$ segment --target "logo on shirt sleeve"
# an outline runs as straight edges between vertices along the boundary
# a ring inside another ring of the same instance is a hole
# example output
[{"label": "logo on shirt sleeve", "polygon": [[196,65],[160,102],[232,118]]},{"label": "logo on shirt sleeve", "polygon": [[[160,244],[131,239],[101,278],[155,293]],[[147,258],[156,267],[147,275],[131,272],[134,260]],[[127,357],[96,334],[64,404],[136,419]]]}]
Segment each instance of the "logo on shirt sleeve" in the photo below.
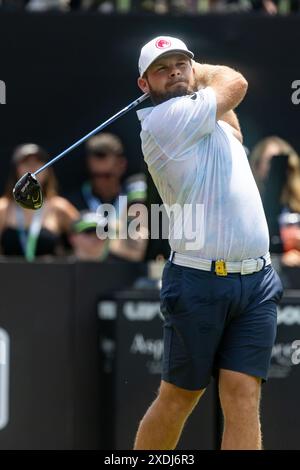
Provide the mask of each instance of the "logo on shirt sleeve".
[{"label": "logo on shirt sleeve", "polygon": [[158,39],[155,44],[156,47],[160,49],[165,49],[171,46],[171,41],[166,39]]}]

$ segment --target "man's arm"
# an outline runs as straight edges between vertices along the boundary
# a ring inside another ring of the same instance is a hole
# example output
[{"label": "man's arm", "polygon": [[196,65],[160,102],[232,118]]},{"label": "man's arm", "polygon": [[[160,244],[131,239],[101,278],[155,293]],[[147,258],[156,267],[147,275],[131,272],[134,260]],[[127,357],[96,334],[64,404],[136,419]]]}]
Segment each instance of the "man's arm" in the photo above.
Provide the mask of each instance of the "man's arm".
[{"label": "man's arm", "polygon": [[217,120],[221,119],[224,115],[238,106],[238,105],[243,99],[246,93],[248,86],[246,79],[238,72],[226,66],[216,66],[205,64],[200,64],[193,61],[193,66],[195,70],[196,83],[199,88],[210,86],[215,92],[217,103]]},{"label": "man's arm", "polygon": [[243,143],[243,138],[238,119],[236,113],[232,110],[225,113],[222,117],[221,115],[220,120],[224,121],[232,127],[232,131],[234,136],[242,143]]}]

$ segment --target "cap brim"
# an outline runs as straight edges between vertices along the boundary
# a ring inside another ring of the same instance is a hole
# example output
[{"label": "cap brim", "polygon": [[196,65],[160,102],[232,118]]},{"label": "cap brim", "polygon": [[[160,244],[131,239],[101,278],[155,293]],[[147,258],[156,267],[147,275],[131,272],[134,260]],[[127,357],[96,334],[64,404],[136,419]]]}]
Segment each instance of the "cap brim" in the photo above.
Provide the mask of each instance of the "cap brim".
[{"label": "cap brim", "polygon": [[93,232],[96,233],[97,225],[96,223],[90,223],[82,221],[79,221],[73,225],[73,231],[77,233],[89,232]]},{"label": "cap brim", "polygon": [[191,51],[187,50],[177,49],[173,49],[165,52],[163,52],[156,57],[150,62],[142,73],[141,76],[143,76],[150,66],[159,58],[163,56],[170,55],[170,54],[179,53],[185,55],[191,59],[195,58],[194,57],[194,55]]}]

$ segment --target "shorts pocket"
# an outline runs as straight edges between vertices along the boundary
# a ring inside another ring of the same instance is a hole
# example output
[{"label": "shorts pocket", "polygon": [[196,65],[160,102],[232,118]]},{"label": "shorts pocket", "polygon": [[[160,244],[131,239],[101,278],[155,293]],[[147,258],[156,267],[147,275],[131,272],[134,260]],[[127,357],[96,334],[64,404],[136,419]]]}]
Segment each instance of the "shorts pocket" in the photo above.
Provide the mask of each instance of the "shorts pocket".
[{"label": "shorts pocket", "polygon": [[282,298],[284,292],[284,288],[283,287],[282,282],[276,270],[273,268],[275,282],[276,284],[276,292],[274,296],[274,301],[278,303],[279,303]]},{"label": "shorts pocket", "polygon": [[161,300],[161,313],[165,319],[168,315],[171,315],[175,312],[178,301],[179,301],[182,289],[182,281],[183,273],[182,268],[171,263],[165,267],[163,275],[161,294],[160,296]]}]

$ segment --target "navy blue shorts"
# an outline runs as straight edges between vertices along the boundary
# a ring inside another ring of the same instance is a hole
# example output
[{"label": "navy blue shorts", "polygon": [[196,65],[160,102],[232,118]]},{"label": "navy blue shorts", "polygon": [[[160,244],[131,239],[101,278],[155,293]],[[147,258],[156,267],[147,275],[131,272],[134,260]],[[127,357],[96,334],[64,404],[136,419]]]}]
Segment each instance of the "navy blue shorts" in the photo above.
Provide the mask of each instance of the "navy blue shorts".
[{"label": "navy blue shorts", "polygon": [[190,390],[198,390],[206,387],[210,381],[211,376],[216,375],[221,368],[244,373],[266,380],[276,334],[277,318],[277,311],[276,307],[282,296],[283,290],[279,276],[270,264],[257,273],[245,275],[229,274],[224,277],[218,276],[214,273],[176,265],[168,261],[165,266],[163,274],[161,296],[161,311],[164,318],[164,353],[162,379],[179,387]]}]

